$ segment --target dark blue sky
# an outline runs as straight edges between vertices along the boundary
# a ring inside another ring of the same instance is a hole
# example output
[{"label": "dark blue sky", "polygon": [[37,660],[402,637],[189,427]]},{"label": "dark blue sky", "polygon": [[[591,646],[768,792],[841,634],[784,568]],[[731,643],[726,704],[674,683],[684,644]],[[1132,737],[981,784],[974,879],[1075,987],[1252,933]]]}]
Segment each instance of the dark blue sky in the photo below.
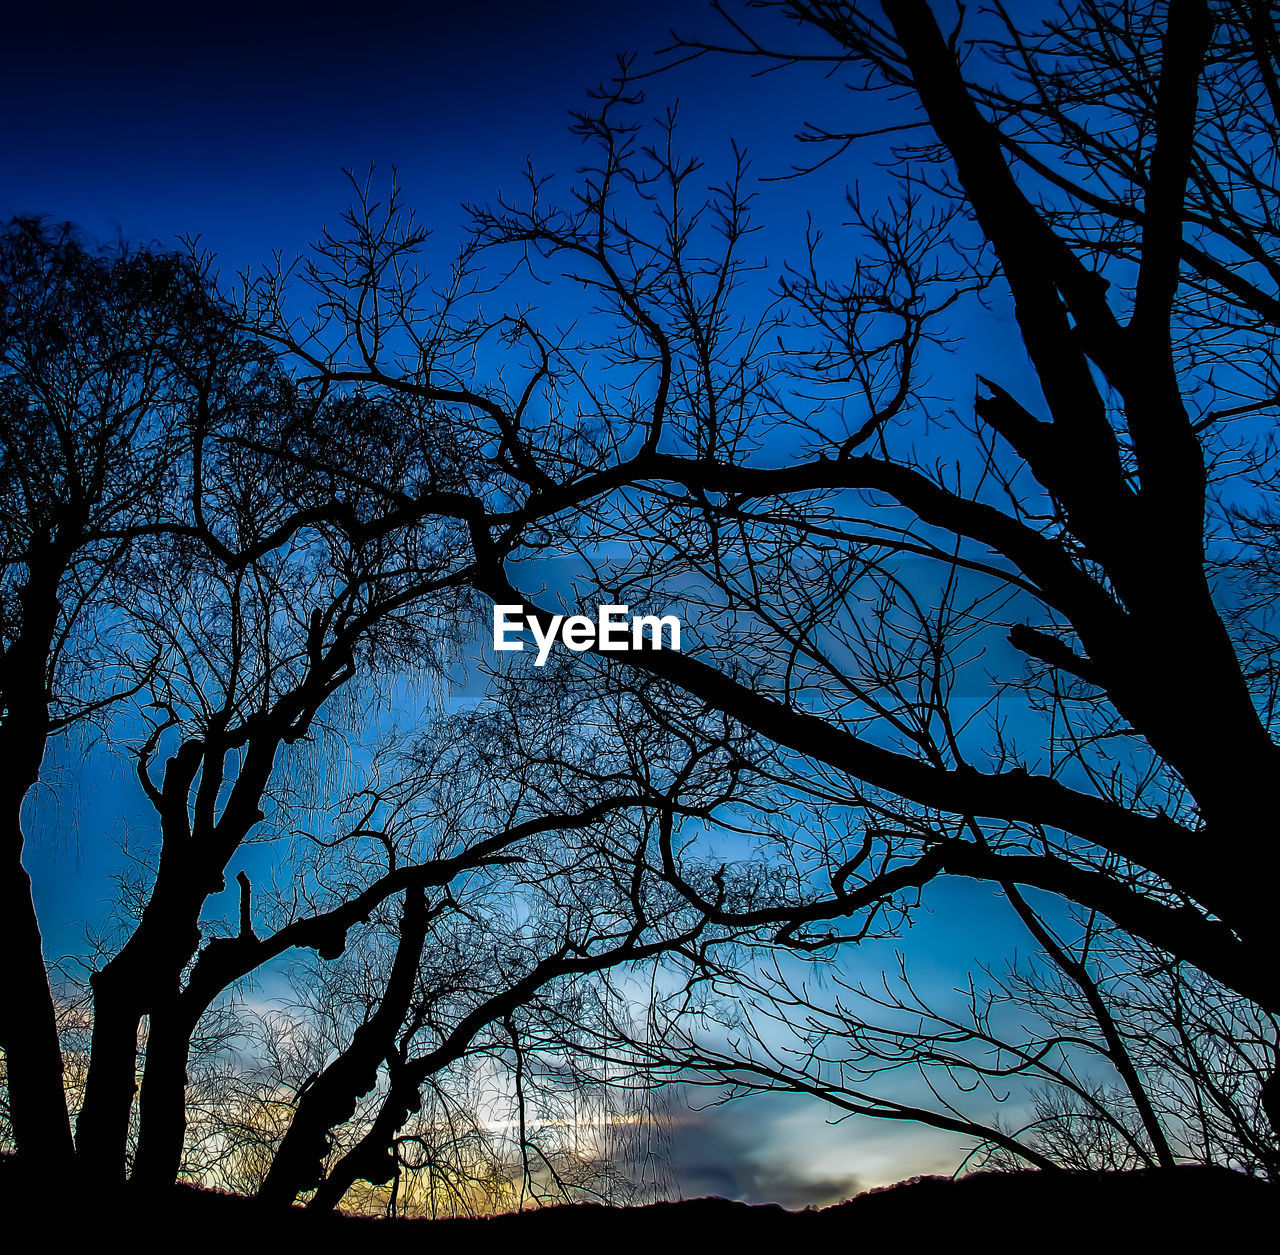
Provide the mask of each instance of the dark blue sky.
[{"label": "dark blue sky", "polygon": [[[391,5],[323,2],[198,5],[28,3],[6,14],[2,28],[9,48],[0,88],[0,216],[34,211],[77,223],[93,237],[172,242],[179,235],[199,236],[228,272],[301,250],[348,205],[349,189],[341,168],[397,167],[407,202],[447,235],[462,202],[482,202],[516,183],[527,156],[568,180],[580,158],[580,143],[566,132],[567,110],[583,105],[585,89],[613,74],[615,51],[636,50],[647,67],[673,25],[688,34],[721,32],[715,15],[695,0]],[[763,1200],[778,1196],[783,1175],[788,1204],[825,1201],[855,1180],[865,1186],[951,1166],[950,1138],[892,1127],[824,1129],[821,1107],[768,1101],[693,1119],[678,1154],[687,1193],[718,1191]],[[750,145],[756,174],[782,173],[802,156],[790,138],[807,119],[828,120],[851,99],[837,84],[792,73],[753,79],[743,61],[704,58],[645,85],[654,113],[678,96],[687,150],[724,154],[731,136]],[[81,782],[75,809],[42,808],[29,853],[52,956],[78,949],[84,923],[100,915],[112,888],[103,875],[126,826],[151,822],[135,784],[61,756]],[[941,979],[958,980],[971,954],[992,958],[1010,937],[987,888],[956,884],[934,894],[939,913],[912,940],[921,963]],[[879,172],[846,164],[812,179],[759,185],[764,250],[774,270],[801,236],[807,211],[832,223],[843,219],[842,188],[856,178],[874,191]],[[973,362],[959,366],[971,382]],[[1005,329],[993,314],[993,336]]]},{"label": "dark blue sky", "polygon": [[[668,30],[714,32],[722,26],[704,5],[676,0],[405,5],[268,3],[161,7],[153,4],[88,5],[77,3],[23,6],[5,18],[10,51],[0,89],[6,135],[0,146],[0,213],[40,212],[75,221],[95,236],[169,240],[176,234],[195,234],[236,269],[278,248],[294,254],[346,205],[348,191],[340,168],[398,167],[408,197],[424,217],[452,219],[459,201],[482,201],[514,182],[528,154],[542,167],[570,172],[578,145],[565,131],[567,110],[583,104],[585,88],[612,75],[615,51],[649,54],[669,42]],[[811,83],[797,76],[752,82],[741,63],[705,60],[653,82],[648,93],[656,106],[678,96],[690,144],[750,136],[763,166],[784,169]]]}]

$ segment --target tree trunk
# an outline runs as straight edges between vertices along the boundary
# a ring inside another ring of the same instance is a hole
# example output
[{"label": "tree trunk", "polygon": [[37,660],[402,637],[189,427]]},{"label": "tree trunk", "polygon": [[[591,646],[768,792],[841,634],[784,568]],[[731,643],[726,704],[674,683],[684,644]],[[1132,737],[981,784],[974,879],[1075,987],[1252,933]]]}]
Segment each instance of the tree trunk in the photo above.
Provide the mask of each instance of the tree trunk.
[{"label": "tree trunk", "polygon": [[0,795],[0,955],[4,955],[5,989],[0,1001],[0,1047],[4,1050],[12,1126],[19,1155],[33,1166],[55,1170],[71,1163],[73,1146],[63,1084],[63,1067],[55,1013],[29,875],[23,865],[22,802],[39,777],[49,735],[48,657],[60,610],[56,592],[66,563],[66,549],[50,545],[47,535],[27,552],[29,579],[20,594],[21,629],[0,659],[0,699],[5,709],[0,724],[0,764],[5,775]]},{"label": "tree trunk", "polygon": [[298,1193],[322,1182],[331,1130],[351,1118],[361,1097],[375,1087],[379,1066],[395,1052],[396,1040],[411,998],[428,920],[425,890],[408,890],[396,954],[382,999],[376,1011],[356,1030],[348,1047],[321,1072],[301,1096],[295,1115],[257,1196],[265,1202],[279,1206],[290,1206]]},{"label": "tree trunk", "polygon": [[216,887],[210,875],[199,876],[199,867],[165,850],[154,888],[140,923],[121,950],[92,977],[94,1017],[89,1069],[76,1137],[77,1158],[85,1169],[107,1180],[124,1180],[131,1112],[138,1087],[137,1034],[142,1018],[177,1002],[181,973],[200,944],[199,913],[209,893]]},{"label": "tree trunk", "polygon": [[307,1206],[312,1211],[330,1211],[336,1208],[347,1191],[359,1179],[378,1184],[391,1180],[396,1169],[391,1150],[394,1139],[411,1114],[419,1109],[420,1099],[417,1078],[402,1068],[397,1076],[397,1058],[388,1060],[392,1067],[391,1086],[372,1125],[361,1140],[336,1163],[328,1175],[319,1181],[315,1193]]},{"label": "tree trunk", "polygon": [[130,1182],[145,1188],[162,1189],[172,1184],[180,1171],[185,1138],[187,1070],[191,1041],[199,1016],[192,1017],[181,1005],[153,1009],[150,1017],[145,1066],[139,1093],[139,1130],[137,1151]]},{"label": "tree trunk", "polygon": [[133,983],[124,972],[109,965],[91,977],[94,994],[94,1017],[89,1067],[84,1099],[76,1125],[76,1152],[82,1171],[105,1183],[125,1181],[129,1124],[134,1096],[137,1090],[137,1036],[144,1010],[130,988]]},{"label": "tree trunk", "polygon": [[4,800],[3,867],[0,871],[0,951],[5,957],[5,992],[0,1001],[0,1048],[4,1051],[12,1128],[19,1158],[40,1170],[58,1171],[72,1162],[73,1146],[63,1083],[63,1066],[54,1006],[29,879],[20,859],[23,843],[19,813],[23,791],[10,787]]}]

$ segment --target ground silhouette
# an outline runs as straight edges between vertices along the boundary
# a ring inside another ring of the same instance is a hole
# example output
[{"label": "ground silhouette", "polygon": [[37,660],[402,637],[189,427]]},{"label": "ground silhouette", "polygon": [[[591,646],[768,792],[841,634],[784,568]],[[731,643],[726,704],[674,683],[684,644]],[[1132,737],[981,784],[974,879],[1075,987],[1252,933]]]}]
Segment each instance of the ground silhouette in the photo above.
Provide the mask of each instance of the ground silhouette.
[{"label": "ground silhouette", "polygon": [[186,1234],[202,1243],[287,1240],[304,1250],[338,1247],[366,1252],[401,1251],[406,1243],[453,1249],[519,1248],[532,1242],[552,1248],[586,1240],[627,1248],[742,1243],[745,1251],[780,1242],[849,1241],[889,1243],[915,1250],[922,1241],[964,1247],[980,1241],[997,1249],[1121,1250],[1130,1244],[1212,1238],[1217,1250],[1249,1249],[1275,1225],[1279,1188],[1223,1169],[1196,1167],[1124,1173],[1033,1172],[977,1173],[961,1178],[921,1177],[865,1193],[832,1207],[792,1212],[775,1205],[750,1205],[714,1197],[629,1207],[582,1203],[481,1218],[392,1220],[264,1207],[257,1200],[184,1186],[149,1193],[129,1188],[98,1191],[26,1180],[13,1161],[0,1161],[0,1202],[8,1230],[47,1219],[60,1243],[79,1237],[97,1244],[110,1235],[180,1242]]}]

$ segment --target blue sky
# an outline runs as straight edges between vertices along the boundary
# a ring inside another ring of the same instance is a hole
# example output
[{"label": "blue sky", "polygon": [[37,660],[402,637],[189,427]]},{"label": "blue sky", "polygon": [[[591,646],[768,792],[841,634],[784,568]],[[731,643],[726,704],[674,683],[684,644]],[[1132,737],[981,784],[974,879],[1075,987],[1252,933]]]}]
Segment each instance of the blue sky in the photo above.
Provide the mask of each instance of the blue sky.
[{"label": "blue sky", "polygon": [[[0,216],[34,211],[79,224],[90,236],[170,243],[179,235],[198,236],[227,273],[303,249],[349,202],[343,167],[397,169],[406,199],[448,239],[462,202],[483,202],[516,183],[527,156],[567,179],[580,158],[579,142],[566,132],[567,110],[583,105],[585,88],[613,74],[613,53],[635,49],[645,67],[672,25],[687,33],[718,31],[715,16],[690,0],[522,3],[466,5],[275,4],[168,7],[146,4],[23,6],[4,20],[10,51],[0,89],[5,136],[0,145]],[[955,1166],[955,1139],[894,1126],[826,1125],[826,1111],[797,1099],[767,1098],[689,1116],[677,1133],[675,1156],[685,1193],[721,1192],[755,1201],[830,1202],[843,1190]],[[84,922],[98,918],[111,888],[102,877],[127,826],[149,824],[150,812],[124,773],[64,751],[59,758],[77,785],[71,807],[36,806],[29,858],[52,956],[77,950]],[[848,100],[839,85],[792,73],[751,78],[744,62],[706,58],[646,84],[654,113],[678,97],[687,150],[725,155],[730,137],[750,144],[756,175],[783,173],[800,157],[792,133]],[[993,960],[1017,935],[988,887],[940,886],[909,946],[924,968],[957,982],[972,957]],[[801,238],[806,214],[839,223],[844,185],[856,178],[873,194],[883,179],[878,170],[848,162],[811,179],[758,185],[764,251],[774,269]],[[996,315],[974,330],[986,354],[997,353],[1008,323]],[[971,396],[973,362],[958,363],[957,397]],[[1021,357],[1014,353],[1002,378],[1023,379]],[[884,961],[868,951],[859,964]]]}]

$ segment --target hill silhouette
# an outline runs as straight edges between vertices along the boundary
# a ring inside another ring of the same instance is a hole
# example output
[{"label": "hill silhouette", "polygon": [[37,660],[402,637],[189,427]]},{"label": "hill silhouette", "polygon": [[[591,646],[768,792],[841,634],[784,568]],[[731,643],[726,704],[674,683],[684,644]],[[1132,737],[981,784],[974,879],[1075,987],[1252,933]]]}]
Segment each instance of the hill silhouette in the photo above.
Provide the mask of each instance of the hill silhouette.
[{"label": "hill silhouette", "polygon": [[128,1188],[102,1192],[25,1181],[14,1162],[0,1164],[0,1204],[9,1226],[28,1220],[49,1222],[60,1242],[77,1237],[95,1246],[110,1236],[207,1243],[288,1241],[305,1249],[349,1248],[363,1252],[403,1251],[407,1242],[461,1249],[518,1248],[522,1240],[551,1246],[584,1241],[657,1249],[734,1243],[749,1251],[782,1241],[903,1243],[908,1250],[925,1241],[964,1247],[980,1241],[997,1249],[1118,1251],[1129,1244],[1211,1238],[1217,1250],[1247,1249],[1275,1225],[1280,1188],[1224,1169],[1185,1166],[1172,1172],[1091,1173],[975,1173],[962,1178],[922,1177],[872,1191],[827,1208],[790,1211],[776,1205],[751,1205],[713,1197],[622,1208],[596,1203],[569,1204],[481,1218],[389,1219],[266,1209],[255,1200],[182,1185],[153,1195]]}]

